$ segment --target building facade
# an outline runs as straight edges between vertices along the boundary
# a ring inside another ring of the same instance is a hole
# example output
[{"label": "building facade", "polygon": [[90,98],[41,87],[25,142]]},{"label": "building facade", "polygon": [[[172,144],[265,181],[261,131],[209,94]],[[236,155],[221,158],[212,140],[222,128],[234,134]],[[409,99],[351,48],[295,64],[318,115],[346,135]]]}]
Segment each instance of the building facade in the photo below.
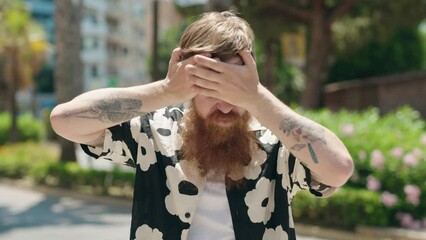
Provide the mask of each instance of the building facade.
[{"label": "building facade", "polygon": [[[80,54],[83,63],[84,87],[84,91],[105,87],[124,86],[129,86],[146,83],[150,81],[147,65],[148,51],[149,47],[146,32],[151,30],[146,28],[147,11],[148,1],[134,0],[82,0],[83,6],[81,24],[81,44],[82,48]],[[54,46],[55,44],[55,30],[54,17],[55,11],[54,0],[25,0],[34,20],[41,24],[44,28],[47,34],[49,42]]]}]

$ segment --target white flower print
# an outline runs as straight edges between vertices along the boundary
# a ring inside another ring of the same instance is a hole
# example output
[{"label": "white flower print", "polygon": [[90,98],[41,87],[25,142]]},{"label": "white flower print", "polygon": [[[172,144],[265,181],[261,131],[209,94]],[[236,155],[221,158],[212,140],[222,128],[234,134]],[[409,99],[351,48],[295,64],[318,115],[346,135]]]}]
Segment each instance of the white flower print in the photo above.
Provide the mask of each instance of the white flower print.
[{"label": "white flower print", "polygon": [[105,129],[105,136],[104,141],[103,148],[89,146],[89,151],[90,151],[100,156],[102,152],[107,154],[104,156],[99,157],[99,159],[104,159],[112,161],[123,164],[127,162],[128,160],[132,158],[132,156],[127,144],[122,141],[113,141],[112,135],[111,131],[107,129],[106,131]]},{"label": "white flower print", "polygon": [[152,229],[147,225],[145,224],[143,225],[138,227],[138,228],[136,231],[136,240],[162,240],[163,238],[163,234],[157,229],[156,228]]},{"label": "white flower print", "polygon": [[263,237],[262,240],[288,240],[288,235],[286,231],[285,232],[280,224],[276,229],[270,228],[271,229],[266,229]]},{"label": "white flower print", "polygon": [[246,179],[257,179],[259,176],[261,172],[261,166],[267,159],[267,153],[263,150],[259,148],[254,152],[252,154],[252,158],[248,166],[246,166],[244,170],[244,174]]},{"label": "white flower print", "polygon": [[248,192],[244,198],[245,202],[248,207],[248,215],[251,221],[255,223],[263,222],[265,224],[268,222],[275,207],[274,197],[275,185],[275,180],[270,180],[264,177],[263,177],[256,183],[256,188]]},{"label": "white flower print", "polygon": [[139,166],[142,171],[147,171],[151,165],[155,163],[157,159],[156,158],[154,147],[153,140],[149,138],[147,134],[140,131],[141,125],[140,127],[140,122],[139,118],[135,118],[131,120],[131,132],[134,139],[138,144],[137,161],[137,162]]},{"label": "white flower print", "polygon": [[165,199],[165,204],[167,209],[170,214],[178,216],[182,222],[191,222],[197,205],[199,191],[202,190],[200,186],[196,186],[193,182],[189,182],[183,172],[182,168],[181,163],[187,161],[182,161],[174,166],[176,167],[170,166],[166,167],[167,180],[166,184],[170,192]]},{"label": "white flower print", "polygon": [[289,225],[290,228],[295,228],[294,223],[292,211],[291,205],[288,206],[289,223]]},{"label": "white flower print", "polygon": [[181,236],[181,240],[186,240],[189,232],[189,229],[184,229],[183,231],[182,229]]},{"label": "white flower print", "polygon": [[278,157],[277,170],[278,174],[282,174],[282,183],[281,181],[282,186],[288,193],[288,203],[290,204],[293,198],[299,190],[304,189],[310,188],[306,182],[306,172],[304,168],[298,159],[296,159],[293,171],[290,176],[289,162],[289,158],[290,152],[284,147],[280,147],[278,153]]},{"label": "white flower print", "polygon": [[287,191],[291,190],[291,186],[289,174],[288,164],[289,152],[286,148],[282,147],[280,147],[280,149],[278,151],[277,170],[278,174],[282,174],[282,185],[283,189],[287,190]]},{"label": "white flower print", "polygon": [[270,144],[272,145],[278,143],[278,139],[270,130],[266,130],[263,135],[259,138],[260,142],[262,142],[264,144]]},{"label": "white flower print", "polygon": [[178,133],[178,122],[164,116],[166,109],[161,109],[153,114],[153,120],[150,120],[151,127],[155,145],[155,150],[165,156],[168,157],[175,155],[175,151],[180,150],[182,143],[181,137]]}]

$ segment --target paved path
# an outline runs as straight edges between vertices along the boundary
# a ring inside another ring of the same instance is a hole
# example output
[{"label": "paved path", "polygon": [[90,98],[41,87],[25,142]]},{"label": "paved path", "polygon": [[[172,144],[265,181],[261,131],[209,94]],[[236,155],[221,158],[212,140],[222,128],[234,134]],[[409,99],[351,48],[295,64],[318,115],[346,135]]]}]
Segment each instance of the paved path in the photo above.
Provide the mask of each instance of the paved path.
[{"label": "paved path", "polygon": [[[64,240],[90,240],[94,239],[111,240],[115,240],[128,239],[129,233],[131,204],[129,200],[120,200],[104,197],[93,197],[62,190],[46,188],[40,188],[18,187],[10,184],[0,183],[0,240],[15,240],[32,239],[55,240],[59,239]],[[322,239],[307,237],[299,237],[298,240],[320,240]]]}]

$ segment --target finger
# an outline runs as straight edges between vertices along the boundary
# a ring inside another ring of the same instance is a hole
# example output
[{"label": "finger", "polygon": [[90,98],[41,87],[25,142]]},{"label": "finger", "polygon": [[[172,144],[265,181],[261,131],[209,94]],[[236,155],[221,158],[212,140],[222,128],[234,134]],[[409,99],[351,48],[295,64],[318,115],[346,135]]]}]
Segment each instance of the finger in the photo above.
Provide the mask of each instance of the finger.
[{"label": "finger", "polygon": [[[180,62],[184,65],[191,64],[195,63],[194,62],[194,56],[196,55],[192,56],[188,58],[187,58]],[[211,53],[207,52],[202,52],[204,53],[199,53],[199,55],[204,55],[202,56],[210,57],[211,55]],[[181,56],[183,56],[184,52],[183,54],[183,50],[181,53]]]},{"label": "finger", "polygon": [[219,82],[220,77],[219,74],[221,73],[217,73],[217,72],[210,69],[207,69],[202,67],[189,64],[185,66],[185,69],[187,73],[188,74],[207,80],[214,82]]},{"label": "finger", "polygon": [[216,59],[211,58],[200,55],[196,55],[194,58],[195,63],[197,63],[197,65],[200,65],[204,67],[209,68],[215,71],[220,73],[224,71],[225,67],[223,63],[220,61]]},{"label": "finger", "polygon": [[194,90],[198,96],[199,95],[200,95],[208,97],[216,98],[220,99],[218,98],[219,94],[216,90],[215,90],[204,88],[198,86],[194,86]]},{"label": "finger", "polygon": [[211,90],[215,90],[216,91],[218,90],[219,84],[215,82],[210,81],[199,77],[193,76],[192,75],[191,80],[195,86]]},{"label": "finger", "polygon": [[183,51],[179,48],[175,48],[172,52],[170,60],[170,63],[175,63],[179,62],[183,53]]},{"label": "finger", "polygon": [[255,66],[256,64],[254,59],[249,50],[243,50],[239,52],[239,54],[241,57],[244,63],[244,65]]},{"label": "finger", "polygon": [[203,52],[196,55],[202,55],[206,57],[210,58],[212,54],[209,52]]}]

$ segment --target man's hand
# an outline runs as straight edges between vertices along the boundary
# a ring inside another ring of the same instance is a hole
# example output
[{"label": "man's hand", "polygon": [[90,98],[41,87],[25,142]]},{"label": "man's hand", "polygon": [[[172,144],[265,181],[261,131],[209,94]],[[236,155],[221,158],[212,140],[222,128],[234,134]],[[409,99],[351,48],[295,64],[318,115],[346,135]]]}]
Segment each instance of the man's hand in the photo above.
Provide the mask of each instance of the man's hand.
[{"label": "man's hand", "polygon": [[195,65],[187,65],[186,68],[188,75],[188,79],[196,86],[195,90],[197,94],[215,98],[222,100],[234,105],[242,107],[246,109],[252,104],[258,94],[260,84],[256,64],[249,51],[244,50],[239,53],[242,61],[236,57],[229,62],[222,62],[218,59],[214,59],[200,55],[194,56]]},{"label": "man's hand", "polygon": [[[167,76],[165,80],[165,90],[173,103],[179,103],[187,101],[191,99],[196,96],[197,92],[193,82],[189,80],[185,72],[185,66],[189,64],[194,64],[194,57],[191,57],[182,61],[181,62],[181,58],[184,52],[179,48],[173,50],[169,64]],[[210,53],[201,53],[205,56],[210,56]]]}]

